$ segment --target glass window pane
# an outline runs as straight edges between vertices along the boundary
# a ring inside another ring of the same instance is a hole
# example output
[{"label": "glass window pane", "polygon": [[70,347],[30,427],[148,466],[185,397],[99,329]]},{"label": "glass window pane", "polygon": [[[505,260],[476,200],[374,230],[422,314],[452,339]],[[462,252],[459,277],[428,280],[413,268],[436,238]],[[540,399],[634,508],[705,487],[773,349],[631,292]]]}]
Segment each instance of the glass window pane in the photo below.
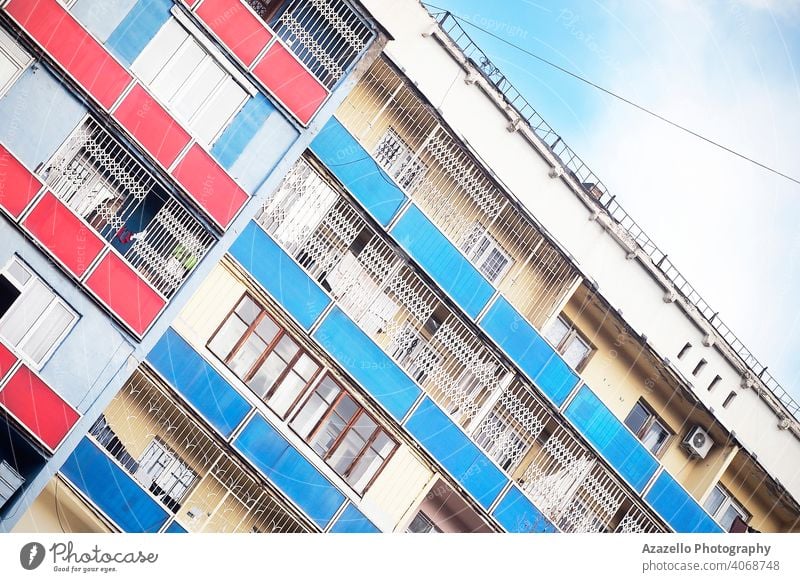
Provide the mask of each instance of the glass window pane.
[{"label": "glass window pane", "polygon": [[275,352],[279,354],[287,362],[293,359],[299,349],[297,344],[288,336],[284,335],[280,340],[275,348]]},{"label": "glass window pane", "polygon": [[264,361],[254,374],[252,379],[248,381],[248,385],[255,393],[261,397],[265,396],[278,378],[282,374],[286,368],[286,363],[276,353],[271,353]]},{"label": "glass window pane", "polygon": [[733,505],[728,505],[723,512],[719,519],[719,523],[725,531],[730,531],[731,526],[734,520],[738,516],[744,518],[744,517]]},{"label": "glass window pane", "polygon": [[329,464],[341,477],[353,463],[356,458],[366,445],[366,441],[352,429],[347,432],[329,458]]},{"label": "glass window pane", "polygon": [[319,394],[316,390],[304,404],[290,425],[301,437],[306,438],[316,425],[328,409],[329,405]]},{"label": "glass window pane", "polygon": [[642,438],[642,443],[652,454],[657,454],[660,449],[667,439],[669,435],[667,431],[655,421],[646,431]]},{"label": "glass window pane", "polygon": [[433,522],[423,513],[419,511],[407,528],[407,533],[440,533],[440,530],[434,526]]},{"label": "glass window pane", "polygon": [[561,342],[569,331],[569,327],[563,319],[557,318],[548,328],[545,333],[544,336],[553,346],[558,347]]},{"label": "glass window pane", "polygon": [[327,403],[332,404],[335,399],[341,391],[341,389],[335,381],[330,376],[326,376],[319,385],[316,391]]},{"label": "glass window pane", "polygon": [[7,272],[21,287],[27,284],[31,277],[31,276],[27,269],[20,264],[17,260],[13,260],[7,267]]},{"label": "glass window pane", "polygon": [[268,401],[269,406],[281,417],[285,416],[289,409],[300,394],[306,385],[305,381],[293,372],[290,372],[281,382]]},{"label": "glass window pane", "polygon": [[0,332],[11,344],[16,345],[40,317],[54,298],[54,294],[39,280],[34,280],[24,291],[21,297],[17,299],[8,311],[0,324]]},{"label": "glass window pane", "polygon": [[0,50],[0,91],[6,87],[19,69],[19,68],[4,52]]},{"label": "glass window pane", "polygon": [[39,364],[45,356],[74,320],[75,316],[57,301],[37,325],[35,330],[28,337],[21,346],[21,350],[26,353],[33,362]]},{"label": "glass window pane", "polygon": [[[250,297],[244,296],[237,306],[235,310],[239,317],[248,324],[251,324],[260,313],[261,309]],[[264,320],[268,319],[266,316]]]},{"label": "glass window pane", "polygon": [[280,328],[269,316],[264,316],[256,327],[256,333],[267,343],[271,343],[279,333]]},{"label": "glass window pane", "polygon": [[386,458],[395,446],[395,443],[382,429],[373,442],[371,448],[375,449],[381,457]]},{"label": "glass window pane", "polygon": [[577,368],[583,361],[588,354],[590,350],[589,346],[579,338],[575,336],[573,336],[564,347],[562,351],[562,354],[565,361],[574,368]]},{"label": "glass window pane", "polygon": [[310,358],[307,354],[302,354],[293,367],[295,372],[307,382],[310,381],[319,369],[319,365]]},{"label": "glass window pane", "polygon": [[715,487],[709,495],[703,506],[710,515],[715,516],[723,502],[727,497],[723,491],[719,487]]},{"label": "glass window pane", "polygon": [[355,422],[353,426],[354,430],[365,440],[369,439],[377,428],[377,424],[366,414],[361,414]]},{"label": "glass window pane", "polygon": [[647,409],[638,402],[637,402],[624,421],[625,425],[633,432],[638,435],[640,431],[651,415]]},{"label": "glass window pane", "polygon": [[331,412],[323,421],[313,438],[309,441],[309,445],[320,455],[325,455],[335,441],[345,428],[348,421],[335,412]]},{"label": "glass window pane", "polygon": [[238,340],[243,336],[247,329],[247,325],[235,315],[230,315],[209,343],[208,347],[210,351],[222,359],[226,359]]},{"label": "glass window pane", "polygon": [[357,492],[361,492],[380,468],[384,460],[380,458],[374,450],[370,448],[364,453],[350,473],[346,480]]},{"label": "glass window pane", "polygon": [[232,357],[229,364],[234,373],[241,378],[244,378],[267,347],[267,344],[256,335],[251,334]]}]

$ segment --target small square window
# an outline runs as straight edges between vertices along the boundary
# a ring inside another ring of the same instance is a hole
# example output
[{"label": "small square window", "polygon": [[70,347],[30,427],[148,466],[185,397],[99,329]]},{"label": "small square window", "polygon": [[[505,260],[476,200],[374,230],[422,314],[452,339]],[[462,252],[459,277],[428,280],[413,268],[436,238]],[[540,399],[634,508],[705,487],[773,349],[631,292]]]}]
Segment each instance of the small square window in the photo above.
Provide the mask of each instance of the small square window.
[{"label": "small square window", "polygon": [[592,351],[592,347],[586,339],[563,317],[558,317],[548,328],[543,335],[556,349],[562,356],[566,362],[576,370],[581,370],[587,362]]},{"label": "small square window", "polygon": [[624,421],[625,425],[633,432],[642,443],[653,455],[658,456],[665,450],[665,446],[669,440],[672,433],[666,428],[664,424],[651,410],[644,402],[640,400],[634,406]]}]

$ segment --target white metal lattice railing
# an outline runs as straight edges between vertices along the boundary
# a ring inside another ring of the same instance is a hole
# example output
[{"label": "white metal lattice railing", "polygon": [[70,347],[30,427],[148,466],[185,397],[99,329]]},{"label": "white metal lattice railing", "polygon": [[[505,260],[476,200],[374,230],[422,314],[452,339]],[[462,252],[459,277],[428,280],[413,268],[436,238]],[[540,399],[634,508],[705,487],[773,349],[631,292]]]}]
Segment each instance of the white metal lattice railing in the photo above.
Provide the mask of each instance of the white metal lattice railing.
[{"label": "white metal lattice railing", "polygon": [[90,436],[103,447],[138,481],[174,513],[177,521],[188,530],[194,532],[304,532],[308,530],[264,484],[254,472],[227,454],[223,445],[197,424],[168,390],[160,387],[145,372],[137,371],[124,385],[89,432]]},{"label": "white metal lattice railing", "polygon": [[277,0],[245,0],[256,13],[269,24],[290,49],[309,69],[323,85],[330,89],[341,79],[372,39],[373,34],[366,22],[343,0],[291,0],[283,5]]},{"label": "white metal lattice railing", "polygon": [[69,137],[47,166],[45,172],[46,181],[53,193],[113,247],[156,289],[167,298],[173,295],[187,275],[203,257],[215,239],[199,221],[180,203],[164,191],[148,171],[118,142],[92,118],[87,118]]},{"label": "white metal lattice railing", "polygon": [[439,123],[437,116],[417,95],[409,83],[398,75],[385,59],[378,59],[356,86],[337,112],[337,116],[372,155],[374,159],[412,198],[488,280],[505,294],[511,302],[531,323],[540,328],[553,314],[579,278],[578,272],[545,237],[514,201],[510,199],[445,126]]}]

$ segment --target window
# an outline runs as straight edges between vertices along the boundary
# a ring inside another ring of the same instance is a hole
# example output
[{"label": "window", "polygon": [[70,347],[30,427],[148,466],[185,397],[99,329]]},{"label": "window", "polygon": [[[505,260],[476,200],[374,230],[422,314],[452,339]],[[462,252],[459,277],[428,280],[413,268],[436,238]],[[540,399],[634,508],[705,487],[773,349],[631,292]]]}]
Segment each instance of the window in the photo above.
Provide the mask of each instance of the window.
[{"label": "window", "polygon": [[462,249],[470,260],[491,283],[498,283],[514,263],[510,256],[486,230],[482,225],[476,222],[473,226],[464,243]]},{"label": "window", "polygon": [[200,41],[174,18],[166,22],[134,62],[131,68],[149,87],[154,94],[205,144],[212,143],[249,96],[242,85],[206,48]]},{"label": "window", "polygon": [[248,295],[244,295],[208,343],[208,349],[217,356],[283,419],[318,374],[322,367],[313,359]]},{"label": "window", "polygon": [[147,488],[173,512],[177,512],[182,502],[197,479],[197,473],[192,470],[186,462],[159,440],[155,438],[143,453],[134,476],[143,486]]},{"label": "window", "polygon": [[624,421],[626,426],[632,430],[642,443],[652,454],[657,456],[663,451],[671,433],[649,408],[640,399],[635,405]]},{"label": "window", "polygon": [[585,365],[592,350],[591,346],[568,321],[562,317],[558,317],[549,327],[544,335],[562,356],[567,363],[577,370],[579,370]]},{"label": "window", "polygon": [[719,524],[726,531],[730,531],[732,524],[737,516],[745,523],[749,522],[750,516],[741,505],[737,503],[731,494],[720,485],[716,485],[707,498],[703,505],[706,510]]},{"label": "window", "polygon": [[399,135],[394,129],[388,128],[374,149],[373,154],[378,162],[396,181],[404,190],[413,191],[418,185],[427,170],[427,166],[417,158],[413,150]]},{"label": "window", "polygon": [[290,425],[357,493],[363,493],[398,445],[356,401],[329,376],[325,376],[296,413]]},{"label": "window", "polygon": [[3,29],[0,29],[0,97],[2,97],[5,93],[18,78],[24,70],[33,60]]},{"label": "window", "polygon": [[407,533],[442,533],[442,530],[434,524],[432,520],[424,513],[420,511],[416,515],[407,528]]},{"label": "window", "polygon": [[15,256],[0,273],[0,336],[6,344],[12,347],[35,367],[40,368],[46,359],[63,339],[77,320],[77,315],[25,265]]}]

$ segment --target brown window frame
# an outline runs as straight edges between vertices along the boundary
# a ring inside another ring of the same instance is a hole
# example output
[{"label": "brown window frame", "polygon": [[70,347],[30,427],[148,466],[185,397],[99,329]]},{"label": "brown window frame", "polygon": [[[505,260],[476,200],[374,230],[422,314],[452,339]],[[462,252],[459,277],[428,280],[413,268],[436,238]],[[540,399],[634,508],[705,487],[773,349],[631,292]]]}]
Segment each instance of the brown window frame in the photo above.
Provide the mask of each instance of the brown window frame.
[{"label": "brown window frame", "polygon": [[[313,450],[311,443],[343,397],[349,397],[358,408],[351,419],[346,423],[323,456],[317,453],[336,474],[340,476],[351,489],[361,496],[365,494],[399,448],[399,443],[367,409],[353,397],[351,393],[329,372],[325,372],[316,383],[314,390],[309,390],[303,402],[297,406],[288,423],[291,429]],[[376,426],[372,433],[346,470],[340,473],[329,464],[329,460],[333,455],[348,433],[362,415],[366,415]],[[310,399],[317,387],[324,382],[327,377],[341,390],[328,406],[325,412],[306,435],[298,433],[291,425],[303,409],[303,407]],[[382,431],[393,445],[391,450],[382,461],[373,475],[359,492],[347,479]]]},{"label": "brown window frame", "polygon": [[[242,381],[252,391],[248,383],[280,342],[283,337],[287,336],[298,346],[298,350],[264,395],[258,397],[277,414],[270,405],[269,401],[275,392],[300,358],[305,355],[317,365],[318,369],[304,385],[283,415],[277,415],[284,421],[290,416],[296,407],[323,372],[324,368],[317,358],[313,357],[291,333],[271,315],[267,311],[266,307],[249,292],[245,292],[235,303],[218,325],[206,343],[206,349],[220,359],[229,371]],[[227,321],[232,317],[239,317],[235,313],[237,308],[246,297],[260,309],[259,313],[226,355],[223,357],[212,350],[210,345]],[[245,374],[240,376],[232,369],[230,362],[246,342],[253,334],[264,318],[268,318],[276,327],[278,331],[275,336],[267,345]]]},{"label": "brown window frame", "polygon": [[[650,429],[656,424],[666,432],[667,436],[658,448],[654,451],[647,449],[654,457],[660,459],[675,438],[675,434],[659,414],[657,414],[644,398],[639,398],[623,420],[623,424],[634,434],[639,442],[644,446],[643,439]],[[640,406],[648,414],[648,418],[644,421],[638,431],[633,431],[627,423],[627,419],[629,418],[636,406]]]}]

